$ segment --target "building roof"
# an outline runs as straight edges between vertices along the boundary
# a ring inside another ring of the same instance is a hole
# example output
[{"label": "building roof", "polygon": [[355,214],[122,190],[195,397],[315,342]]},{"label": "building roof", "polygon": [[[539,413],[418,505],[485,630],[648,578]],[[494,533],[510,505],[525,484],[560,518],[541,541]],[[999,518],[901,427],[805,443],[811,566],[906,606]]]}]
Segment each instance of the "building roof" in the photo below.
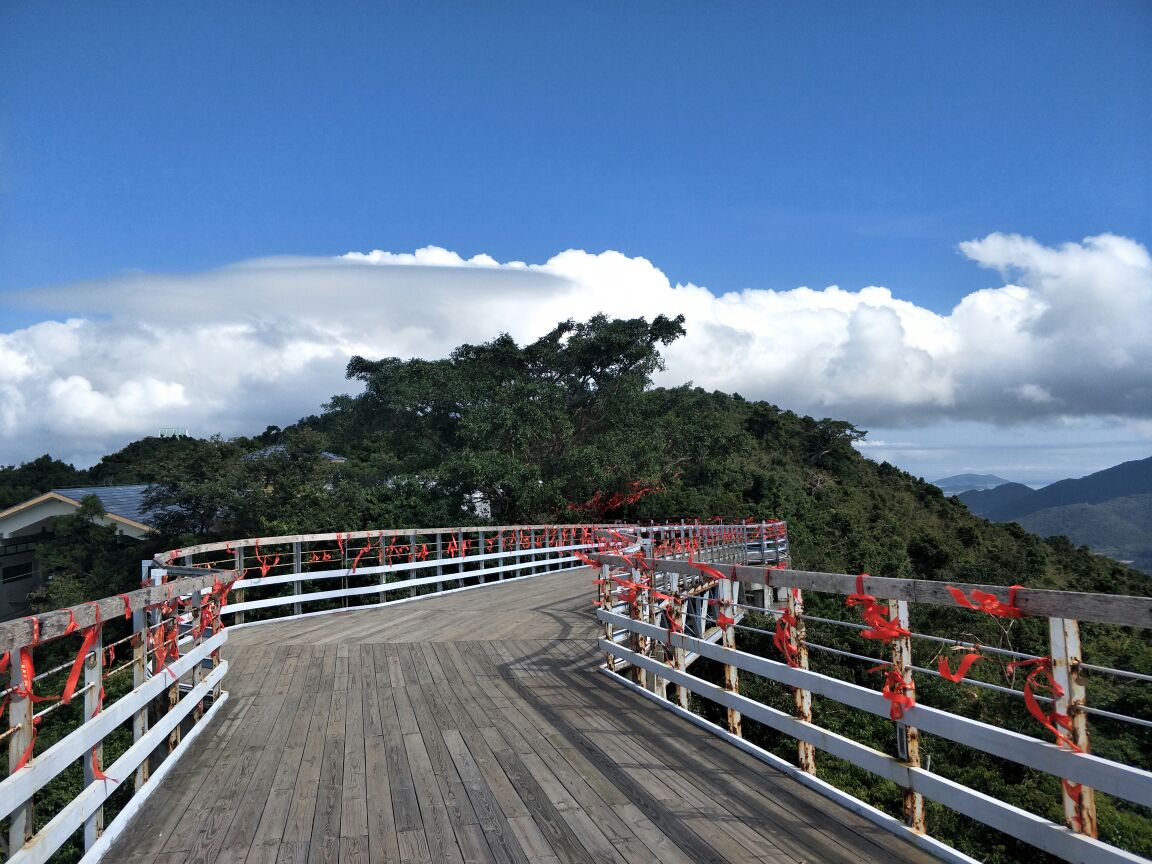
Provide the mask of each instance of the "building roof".
[{"label": "building roof", "polygon": [[149,487],[148,483],[135,485],[77,487],[51,489],[53,493],[78,502],[89,495],[95,495],[109,515],[118,516],[142,524],[147,524],[149,519],[143,503],[145,492]]},{"label": "building roof", "polygon": [[73,487],[53,489],[36,497],[0,511],[0,537],[24,533],[38,525],[42,528],[51,520],[73,509],[78,509],[86,496],[94,495],[100,500],[106,514],[102,521],[120,524],[132,536],[142,536],[152,530],[150,515],[145,511],[143,501],[148,485]]}]

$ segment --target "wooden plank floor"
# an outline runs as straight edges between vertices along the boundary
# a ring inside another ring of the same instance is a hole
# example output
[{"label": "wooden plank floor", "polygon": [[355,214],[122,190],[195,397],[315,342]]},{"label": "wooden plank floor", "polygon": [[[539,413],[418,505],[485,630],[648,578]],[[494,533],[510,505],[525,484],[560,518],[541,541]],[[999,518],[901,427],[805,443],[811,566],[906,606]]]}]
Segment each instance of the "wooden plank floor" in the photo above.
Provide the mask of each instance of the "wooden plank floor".
[{"label": "wooden plank floor", "polygon": [[600,862],[666,864],[705,862],[926,862],[936,860],[594,671],[597,626],[588,609],[594,593],[591,573],[582,570],[381,608],[235,630],[229,637],[229,701],[107,855],[106,861],[175,864],[310,862]]}]

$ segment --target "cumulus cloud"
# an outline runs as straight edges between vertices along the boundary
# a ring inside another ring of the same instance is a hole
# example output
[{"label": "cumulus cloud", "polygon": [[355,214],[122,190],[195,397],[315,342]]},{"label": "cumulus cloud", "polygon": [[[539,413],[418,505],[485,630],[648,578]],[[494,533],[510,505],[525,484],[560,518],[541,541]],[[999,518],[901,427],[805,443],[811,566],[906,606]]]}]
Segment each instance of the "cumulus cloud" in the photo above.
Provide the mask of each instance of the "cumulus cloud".
[{"label": "cumulus cloud", "polygon": [[1108,234],[1052,248],[1018,235],[994,234],[959,245],[973,263],[998,273],[1000,284],[970,294],[945,316],[895,297],[884,287],[740,291],[717,296],[698,284],[672,284],[652,261],[615,252],[564,251],[542,264],[499,262],[484,254],[468,259],[433,246],[412,253],[354,252],[335,258],[269,257],[197,274],[131,274],[47,290],[25,298],[57,319],[0,335],[0,464],[31,457],[46,450],[86,462],[129,439],[166,426],[187,426],[194,434],[247,434],[315,411],[331,395],[349,387],[341,374],[350,355],[440,358],[460,343],[485,341],[506,330],[521,342],[535,339],[564,318],[584,319],[598,312],[624,317],[685,314],[688,335],[668,348],[660,384],[694,383],[771,401],[798,411],[888,427],[954,420],[1025,423],[1056,417],[1119,417],[1142,423],[1152,420],[1152,259],[1144,245]]}]

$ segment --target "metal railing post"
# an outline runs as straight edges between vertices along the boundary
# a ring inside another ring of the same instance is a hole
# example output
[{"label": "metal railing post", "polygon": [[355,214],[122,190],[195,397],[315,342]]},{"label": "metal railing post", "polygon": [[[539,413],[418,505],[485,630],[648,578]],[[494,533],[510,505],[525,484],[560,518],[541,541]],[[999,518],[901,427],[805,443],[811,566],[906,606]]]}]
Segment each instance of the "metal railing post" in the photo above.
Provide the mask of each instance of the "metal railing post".
[{"label": "metal railing post", "polygon": [[[133,688],[137,689],[145,684],[148,678],[147,664],[152,613],[138,607],[132,612],[133,636],[131,643],[133,651]],[[149,704],[144,704],[133,714],[133,742],[139,742],[150,729]],[[134,789],[138,792],[148,780],[150,775],[150,759],[146,758],[139,765],[134,774]],[[142,585],[150,584],[151,562],[146,560],[142,564]]]},{"label": "metal railing post", "polygon": [[[911,768],[920,768],[919,733],[915,727],[897,720],[897,741],[899,757]],[[907,688],[914,689],[911,636],[902,636],[894,639],[891,644],[891,658],[893,666],[900,674]],[[926,829],[924,800],[923,795],[907,787],[903,792],[903,813],[905,823],[918,833],[924,833]],[[906,630],[910,630],[908,601],[902,600],[891,600],[887,601],[891,618]]]},{"label": "metal railing post", "polygon": [[[293,572],[298,575],[302,572],[302,546],[301,542],[297,541],[292,544],[293,566]],[[293,595],[300,596],[302,589],[302,584],[300,580],[292,581],[292,587]],[[297,601],[293,603],[293,615],[298,617],[301,613],[301,603]]]},{"label": "metal railing post", "polygon": [[[719,614],[730,619],[735,619],[735,596],[737,583],[731,579],[721,581],[720,588],[722,602],[719,606]],[[739,671],[734,665],[724,664],[724,686],[726,690],[735,694],[739,694]],[[727,724],[729,733],[742,738],[742,717],[738,709],[728,707],[727,712]],[[722,627],[722,644],[725,649],[734,651],[736,647],[736,633],[734,622]]]},{"label": "metal railing post", "polygon": [[[806,643],[806,629],[803,617],[803,596],[800,588],[792,588],[788,595],[788,608],[795,622],[790,632],[790,637],[799,668],[809,670],[808,650]],[[812,723],[812,700],[810,691],[800,688],[793,688],[793,700],[795,717],[806,723]],[[798,741],[798,762],[801,769],[810,774],[816,774],[816,764],[815,747],[810,742]]]},{"label": "metal railing post", "polygon": [[[610,612],[613,608],[613,600],[612,583],[610,577],[610,567],[604,563],[600,569],[599,580],[599,595],[601,608]],[[611,644],[614,640],[614,634],[612,624],[605,621],[603,629],[603,638]],[[615,659],[612,653],[608,652],[605,656],[607,668],[615,671]]]},{"label": "metal railing post", "polygon": [[[1085,753],[1089,753],[1089,740],[1086,714],[1082,709],[1086,702],[1085,687],[1076,667],[1082,661],[1078,622],[1074,619],[1049,618],[1049,632],[1052,655],[1052,678],[1063,691],[1063,695],[1055,700],[1054,711],[1070,718],[1072,726],[1068,733],[1069,740]],[[1062,793],[1066,825],[1074,831],[1093,838],[1097,838],[1097,823],[1094,790],[1086,785],[1063,782]]]},{"label": "metal railing post", "polygon": [[[670,618],[676,624],[671,628],[673,632],[684,633],[686,617],[684,599],[675,594],[675,599],[669,612]],[[681,644],[673,646],[671,660],[671,665],[674,670],[684,672],[687,666],[686,657],[687,653],[681,640]],[[682,709],[689,710],[689,691],[687,687],[677,684],[676,689],[676,702]]]},{"label": "metal railing post", "polygon": [[[21,689],[31,690],[31,682],[23,681],[22,664],[17,653],[10,663],[10,686],[12,691],[8,708],[9,716],[9,728],[15,730],[9,738],[8,753],[9,774],[15,773],[14,768],[33,743],[34,704],[28,696],[20,693]],[[34,800],[30,798],[12,811],[9,817],[8,842],[8,854],[15,854],[34,834]]]},{"label": "metal railing post", "polygon": [[[101,625],[94,625],[98,628],[91,652],[84,660],[84,715],[85,721],[95,716],[101,708],[102,698],[103,667],[103,635]],[[84,823],[84,851],[91,849],[104,831],[104,809],[102,803]],[[84,788],[95,782],[97,769],[103,769],[104,753],[103,738],[93,746],[83,764]]]},{"label": "metal railing post", "polygon": [[436,536],[436,556],[437,560],[436,573],[437,577],[436,586],[436,590],[438,593],[443,591],[443,563],[442,565],[443,549],[442,532],[437,531]]},{"label": "metal railing post", "polygon": [[[191,650],[195,650],[203,640],[202,626],[203,620],[203,596],[199,590],[190,595],[191,605],[191,622],[193,638]],[[194,689],[200,682],[203,676],[202,664],[198,663],[193,667],[191,684]],[[193,724],[197,724],[201,721],[204,711],[204,703],[202,699],[193,709]]]},{"label": "metal railing post", "polygon": [[497,540],[497,546],[500,554],[499,563],[499,580],[503,581],[506,575],[505,573],[506,561],[503,555],[504,551],[504,531],[500,529]]},{"label": "metal railing post", "polygon": [[[234,569],[237,575],[236,579],[242,579],[244,571],[244,547],[238,544],[235,549],[234,558]],[[240,624],[244,623],[244,611],[234,613],[233,624]],[[235,601],[239,603],[243,601],[245,592],[241,589],[237,589]]]},{"label": "metal railing post", "polygon": [[[628,604],[628,615],[631,620],[636,621],[640,619],[642,598],[641,589],[637,587],[640,583],[642,578],[640,572],[633,568],[630,572],[629,580],[634,584],[627,593],[632,597],[632,601]],[[644,654],[644,646],[642,636],[633,629],[629,635],[629,646],[632,651],[639,654]],[[632,669],[632,680],[642,688],[647,688],[647,674],[645,670],[635,665]]]}]

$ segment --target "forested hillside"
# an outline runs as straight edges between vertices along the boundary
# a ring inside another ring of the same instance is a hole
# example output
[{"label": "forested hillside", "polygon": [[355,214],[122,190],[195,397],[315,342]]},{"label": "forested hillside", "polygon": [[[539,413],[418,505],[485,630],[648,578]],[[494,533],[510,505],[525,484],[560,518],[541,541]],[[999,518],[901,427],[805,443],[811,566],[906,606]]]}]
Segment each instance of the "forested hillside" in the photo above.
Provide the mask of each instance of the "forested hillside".
[{"label": "forested hillside", "polygon": [[1064,535],[1073,541],[1152,575],[1152,458],[1124,463],[1078,479],[1063,480],[1036,491],[1017,483],[1007,483],[989,490],[964,492],[956,495],[972,512],[996,522],[1017,522],[1030,532],[1043,536]]}]

